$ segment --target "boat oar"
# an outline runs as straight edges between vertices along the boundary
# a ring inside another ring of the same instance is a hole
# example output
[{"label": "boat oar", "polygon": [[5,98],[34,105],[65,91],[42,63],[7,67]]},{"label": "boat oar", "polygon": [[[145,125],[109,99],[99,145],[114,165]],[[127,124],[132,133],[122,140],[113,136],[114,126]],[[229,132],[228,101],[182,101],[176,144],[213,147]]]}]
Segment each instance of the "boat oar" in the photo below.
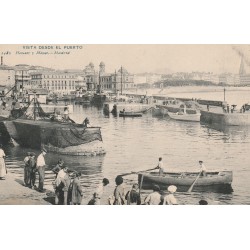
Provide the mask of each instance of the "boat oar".
[{"label": "boat oar", "polygon": [[187,192],[191,192],[195,184],[200,176],[202,172],[201,170],[198,175],[190,187]]},{"label": "boat oar", "polygon": [[139,197],[141,192],[143,181],[143,179],[144,177],[142,173],[141,178],[139,189]]},{"label": "boat oar", "polygon": [[133,174],[137,174],[141,172],[144,172],[154,170],[158,168],[156,167],[157,168],[147,169],[149,170],[144,170],[136,172],[134,172],[126,173],[119,175],[123,177],[124,176],[130,175]]}]

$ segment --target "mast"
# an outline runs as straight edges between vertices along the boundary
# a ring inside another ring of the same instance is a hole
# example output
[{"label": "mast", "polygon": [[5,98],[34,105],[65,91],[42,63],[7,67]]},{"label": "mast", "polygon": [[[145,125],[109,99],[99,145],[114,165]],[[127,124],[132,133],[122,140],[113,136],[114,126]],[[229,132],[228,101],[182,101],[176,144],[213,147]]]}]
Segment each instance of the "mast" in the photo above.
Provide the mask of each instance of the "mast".
[{"label": "mast", "polygon": [[116,79],[117,74],[116,76],[116,69],[115,71],[115,75],[114,79],[115,85],[115,94],[117,92]]},{"label": "mast", "polygon": [[36,91],[34,91],[34,120],[36,120]]},{"label": "mast", "polygon": [[121,68],[121,96],[122,94],[122,84],[123,86],[122,79],[122,65]]},{"label": "mast", "polygon": [[[22,71],[22,94],[23,92],[23,69]],[[20,91],[19,92],[20,94]]]}]

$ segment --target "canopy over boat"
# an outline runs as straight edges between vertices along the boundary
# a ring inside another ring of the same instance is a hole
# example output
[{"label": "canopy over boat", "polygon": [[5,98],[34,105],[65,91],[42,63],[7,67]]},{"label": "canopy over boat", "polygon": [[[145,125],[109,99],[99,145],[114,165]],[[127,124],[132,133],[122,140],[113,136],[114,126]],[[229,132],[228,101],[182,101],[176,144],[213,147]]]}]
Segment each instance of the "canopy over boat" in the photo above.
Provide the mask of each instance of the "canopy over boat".
[{"label": "canopy over boat", "polygon": [[[142,188],[146,189],[150,189],[156,184],[160,186],[162,190],[166,190],[170,185],[174,185],[178,187],[177,191],[187,191],[192,184],[195,180],[199,172],[178,172],[180,173],[167,172],[160,175],[159,172],[154,172],[148,173],[138,173],[138,179],[139,185],[142,181]],[[200,176],[195,183],[193,191],[202,191],[213,190],[217,192],[232,192],[232,188],[231,185],[233,177],[232,171],[219,171],[215,172],[207,172],[207,176]],[[141,179],[143,175],[143,180]]]}]

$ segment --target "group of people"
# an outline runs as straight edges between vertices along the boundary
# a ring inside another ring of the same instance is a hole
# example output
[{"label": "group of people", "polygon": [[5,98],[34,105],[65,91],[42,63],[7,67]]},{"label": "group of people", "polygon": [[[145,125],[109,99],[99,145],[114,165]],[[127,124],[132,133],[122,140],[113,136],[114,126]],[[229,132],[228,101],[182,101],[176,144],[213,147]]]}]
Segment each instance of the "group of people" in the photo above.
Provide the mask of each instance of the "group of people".
[{"label": "group of people", "polygon": [[146,196],[146,197],[143,202],[141,197],[139,185],[137,183],[133,184],[131,190],[127,191],[126,195],[125,192],[125,187],[123,183],[123,177],[121,176],[117,176],[115,180],[116,184],[115,191],[114,189],[114,194],[109,197],[109,205],[176,205],[178,204],[177,200],[174,195],[177,189],[177,187],[171,184],[168,188],[168,193],[167,195],[163,194],[163,193],[158,185],[154,185],[153,188],[153,192],[152,192]]},{"label": "group of people", "polygon": [[[42,150],[36,160],[35,157],[35,153],[31,152],[27,152],[27,154],[25,158],[24,159],[24,186],[34,189],[36,189],[37,188],[39,192],[45,192],[44,188],[45,168],[47,166],[45,162],[44,156],[45,156],[47,152],[46,149],[42,149]],[[36,175],[37,171],[39,176],[39,180],[38,189],[37,186],[35,185],[36,181]]]},{"label": "group of people", "polygon": [[[80,182],[81,172],[75,171],[69,171],[68,167],[64,165],[64,161],[60,158],[57,164],[52,170],[55,174],[55,180],[53,181],[53,185],[55,192],[55,205],[81,205],[83,197],[83,190]],[[104,188],[109,184],[109,180],[106,178],[104,178],[101,183],[96,189],[91,199],[88,203],[88,205],[100,205],[100,200],[104,192]]]},{"label": "group of people", "polygon": [[[171,185],[167,188],[168,194],[166,194],[161,190],[159,185],[154,185],[150,194],[149,193],[143,201],[142,199],[139,186],[136,182],[133,184],[130,190],[126,192],[123,177],[119,174],[115,179],[116,186],[114,190],[113,195],[109,196],[108,201],[109,205],[177,205],[178,201],[174,195],[177,190],[177,186]],[[55,205],[78,205],[82,204],[83,195],[84,193],[80,181],[81,173],[77,171],[69,171],[68,167],[64,165],[64,161],[60,158],[56,165],[52,170],[55,174],[55,178],[52,184],[55,191]],[[47,166],[44,157],[48,151],[43,148],[36,161],[34,152],[28,152],[24,160],[24,185],[30,188],[36,189],[40,192],[45,192],[44,187],[45,167]],[[102,182],[96,189],[88,203],[88,205],[100,205],[105,188],[109,183],[108,178],[103,178]],[[5,164],[5,153],[0,143],[0,180],[4,180],[7,173],[7,170]],[[165,174],[162,157],[160,157],[157,167],[154,169],[159,169],[159,175]],[[206,169],[202,161],[199,161],[201,175],[206,176]],[[39,176],[39,180],[38,189],[36,186],[36,175],[37,171]],[[206,200],[200,200],[199,205],[206,205],[208,204]]]}]

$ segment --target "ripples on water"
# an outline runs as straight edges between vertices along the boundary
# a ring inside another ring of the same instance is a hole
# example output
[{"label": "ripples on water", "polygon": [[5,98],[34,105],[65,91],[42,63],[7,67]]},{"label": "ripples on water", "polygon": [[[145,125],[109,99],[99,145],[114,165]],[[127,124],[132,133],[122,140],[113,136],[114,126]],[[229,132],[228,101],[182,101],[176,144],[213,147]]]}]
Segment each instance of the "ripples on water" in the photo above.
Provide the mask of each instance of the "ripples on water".
[{"label": "ripples on water", "polygon": [[[85,107],[75,104],[72,118],[78,122],[82,122],[85,117],[89,117],[92,126],[100,126],[102,130],[103,141],[107,152],[106,156],[87,157],[73,156],[62,156],[50,153],[46,154],[46,162],[51,166],[55,165],[59,158],[63,159],[70,169],[81,171],[82,175],[81,182],[85,191],[85,201],[89,200],[97,185],[101,182],[102,178],[106,177],[110,179],[110,183],[105,194],[105,200],[113,191],[115,186],[114,179],[119,174],[153,168],[157,165],[158,157],[162,156],[167,171],[198,171],[198,161],[203,160],[208,170],[233,170],[233,185],[234,192],[231,194],[211,193],[177,193],[176,196],[180,204],[197,204],[200,199],[207,199],[210,204],[250,204],[248,191],[250,187],[249,181],[250,177],[249,164],[250,132],[248,128],[236,127],[221,128],[209,127],[198,123],[174,121],[168,118],[160,118],[152,117],[151,113],[139,118],[133,118],[105,117],[100,109],[93,107]],[[13,171],[20,171],[20,166],[23,166],[23,159],[28,149],[18,147],[12,148],[5,148],[8,155],[8,165],[13,167]],[[124,176],[128,189],[135,182],[137,182],[137,176],[133,175]],[[145,196],[149,191],[143,191],[141,195]]]}]

